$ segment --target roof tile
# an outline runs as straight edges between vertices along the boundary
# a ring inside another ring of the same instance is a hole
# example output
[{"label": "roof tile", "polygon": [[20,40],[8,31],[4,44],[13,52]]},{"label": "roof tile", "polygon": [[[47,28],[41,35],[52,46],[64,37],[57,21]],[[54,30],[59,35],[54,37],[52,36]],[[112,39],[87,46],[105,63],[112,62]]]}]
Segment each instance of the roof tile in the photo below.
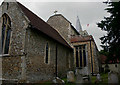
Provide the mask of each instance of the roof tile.
[{"label": "roof tile", "polygon": [[47,35],[53,39],[66,46],[70,48],[72,47],[61,37],[59,33],[55,30],[48,24],[36,15],[24,6],[20,3],[18,1],[17,3],[24,13],[28,18],[30,20],[30,24],[35,28],[42,32],[43,33]]}]

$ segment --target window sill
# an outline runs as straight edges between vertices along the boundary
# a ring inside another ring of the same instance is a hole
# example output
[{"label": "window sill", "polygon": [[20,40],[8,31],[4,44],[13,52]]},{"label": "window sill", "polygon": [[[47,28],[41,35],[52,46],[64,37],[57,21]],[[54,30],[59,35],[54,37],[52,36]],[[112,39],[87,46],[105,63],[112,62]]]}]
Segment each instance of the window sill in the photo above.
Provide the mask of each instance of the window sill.
[{"label": "window sill", "polygon": [[0,57],[9,57],[11,55],[7,54],[0,54]]}]

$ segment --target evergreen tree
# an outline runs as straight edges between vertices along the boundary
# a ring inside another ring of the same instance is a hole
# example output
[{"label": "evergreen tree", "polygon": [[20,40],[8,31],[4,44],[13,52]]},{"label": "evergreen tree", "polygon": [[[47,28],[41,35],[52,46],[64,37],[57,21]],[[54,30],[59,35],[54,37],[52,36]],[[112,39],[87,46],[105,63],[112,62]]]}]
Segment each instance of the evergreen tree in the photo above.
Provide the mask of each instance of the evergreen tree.
[{"label": "evergreen tree", "polygon": [[[114,61],[115,63],[118,58],[120,61],[120,1],[118,2],[104,2],[109,6],[104,10],[108,10],[106,11],[111,14],[110,15],[109,17],[104,17],[104,21],[103,19],[100,23],[97,23],[98,27],[100,27],[102,30],[107,31],[107,35],[100,38],[102,44],[108,43],[106,44],[108,45],[107,48],[108,50],[107,51],[109,52],[109,56],[108,61],[109,59]],[[101,46],[105,47],[104,45]]]}]

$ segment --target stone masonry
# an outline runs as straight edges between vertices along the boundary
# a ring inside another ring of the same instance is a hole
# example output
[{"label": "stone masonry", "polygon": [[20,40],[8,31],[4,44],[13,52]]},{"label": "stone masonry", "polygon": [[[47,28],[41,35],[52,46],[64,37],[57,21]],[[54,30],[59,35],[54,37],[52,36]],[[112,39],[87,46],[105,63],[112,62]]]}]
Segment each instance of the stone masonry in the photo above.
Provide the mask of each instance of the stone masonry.
[{"label": "stone masonry", "polygon": [[[57,71],[58,76],[62,78],[63,77],[65,77],[68,70],[72,70],[74,68],[73,63],[73,52],[72,48],[70,48],[53,39],[45,34],[36,29],[30,25],[30,21],[28,18],[21,9],[16,2],[5,2],[1,4],[2,10],[2,15],[5,14],[6,14],[10,17],[11,21],[11,31],[12,29],[10,40],[10,45],[9,52],[7,55],[1,54],[3,55],[0,55],[2,58],[2,78],[6,79],[15,79],[19,81],[26,82],[37,82],[41,81],[52,80],[55,76],[55,71],[56,63],[55,65],[56,59],[56,44],[57,46],[57,67],[58,65]],[[49,60],[47,64],[45,62],[45,47],[48,42],[50,52],[49,53]],[[0,26],[0,33],[2,29],[2,26]],[[0,19],[2,20],[2,16],[0,16]],[[0,24],[2,23],[2,21],[1,20]],[[8,8],[6,7],[9,6]],[[40,24],[39,22],[38,24]]]},{"label": "stone masonry", "polygon": [[52,16],[48,19],[47,23],[51,26],[61,34],[62,37],[63,35],[63,38],[67,40],[69,43],[70,44],[71,44],[70,41],[71,36],[79,35],[79,34],[76,30],[71,24],[64,16],[60,14],[55,14],[57,15]]},{"label": "stone masonry", "polygon": [[[91,69],[91,57],[90,46],[90,42],[89,40],[84,42],[78,42],[80,41],[75,42],[71,42],[70,40],[76,38],[76,37],[81,38],[78,36],[90,36],[85,29],[85,31],[81,31],[79,34],[71,24],[71,22],[70,22],[61,14],[56,14],[52,16],[48,19],[47,23],[59,32],[62,36],[63,37],[65,38],[74,49],[74,67],[76,67],[76,59],[75,54],[76,56],[75,51],[76,53],[75,46],[86,45],[86,52],[87,64],[86,62],[88,70]],[[93,66],[93,72],[95,73],[99,72],[99,60],[98,62],[99,58],[99,55],[96,44],[94,43],[96,42],[91,41],[92,54]]]}]

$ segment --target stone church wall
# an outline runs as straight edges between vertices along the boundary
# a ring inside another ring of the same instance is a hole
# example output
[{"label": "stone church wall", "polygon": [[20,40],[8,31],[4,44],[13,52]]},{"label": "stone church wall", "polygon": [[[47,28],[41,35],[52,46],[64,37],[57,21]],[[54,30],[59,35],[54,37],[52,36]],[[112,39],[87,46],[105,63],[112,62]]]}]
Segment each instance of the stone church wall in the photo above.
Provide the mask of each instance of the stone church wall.
[{"label": "stone church wall", "polygon": [[22,70],[21,63],[21,56],[15,57],[9,56],[11,57],[2,57],[2,76],[3,74],[2,78],[7,80],[11,79],[11,82],[13,78],[13,80],[16,79],[20,79],[21,77],[21,70],[22,72],[21,68]]},{"label": "stone church wall", "polygon": [[71,23],[67,20],[60,14],[55,14],[57,15],[52,16],[48,19],[47,23],[59,32],[63,38],[65,38],[70,44],[70,40],[68,39],[70,39],[72,35],[78,35],[76,31],[75,31],[73,27],[72,29]]},{"label": "stone church wall", "polygon": [[54,16],[52,16],[52,17],[48,19],[47,23],[55,29],[67,40],[70,40],[68,39],[69,31],[68,30],[69,26],[69,22],[64,19],[63,17],[58,15],[59,16],[56,15]]},{"label": "stone church wall", "polygon": [[[94,43],[94,42],[91,41],[92,54],[93,68],[93,73],[95,73],[99,72],[99,60],[98,62],[99,55]],[[74,47],[75,46],[79,45],[77,46],[81,45],[86,44],[87,50],[86,48],[88,62],[88,65],[91,71],[92,71],[92,69],[91,65],[92,67],[91,62],[91,55],[90,46],[90,42],[89,41],[87,42],[81,42],[73,43]],[[74,59],[74,64],[76,64],[76,61]],[[75,52],[74,55],[75,57]],[[75,51],[75,50],[74,49],[74,51]]]},{"label": "stone church wall", "polygon": [[[12,32],[11,33],[10,44],[9,55],[5,56],[6,55],[2,55],[2,77],[5,79],[13,79],[23,80],[23,79],[28,81],[29,82],[35,82],[43,80],[51,80],[54,76],[55,78],[55,63],[56,47],[56,43],[58,47],[58,76],[61,77],[65,77],[68,70],[72,70],[73,66],[73,51],[66,47],[62,45],[50,38],[44,34],[35,30],[31,29],[32,28],[27,28],[28,26],[29,21],[19,8],[16,3],[10,2],[8,8],[7,7],[7,3],[2,3],[5,5],[2,5],[2,14],[6,13],[10,18],[11,20],[11,28]],[[49,62],[51,62],[47,64],[43,61],[45,61],[45,47],[46,43],[48,43],[50,47],[50,58]],[[0,29],[1,31],[1,27]]]},{"label": "stone church wall", "polygon": [[[24,61],[21,60],[24,55],[25,57],[25,49],[24,51],[25,45],[25,37],[26,29],[24,28],[27,28],[28,24],[29,21],[27,19],[21,11],[21,10],[17,5],[17,4],[12,2],[8,4],[7,3],[6,1],[1,7],[2,7],[2,15],[5,14],[7,14],[9,17],[11,21],[11,31],[10,44],[9,51],[8,55],[4,55],[4,54],[1,55],[2,59],[2,78],[7,80],[11,79],[15,80],[13,79],[21,79],[22,70],[23,68],[21,63]],[[3,29],[1,28],[0,28],[1,31]],[[2,24],[2,21],[1,22]]]},{"label": "stone church wall", "polygon": [[21,55],[25,54],[24,53],[25,38],[25,34],[26,30],[25,27],[26,29],[28,25],[28,21],[29,22],[27,18],[25,18],[25,16],[21,11],[21,10],[17,5],[16,3],[13,2],[9,3],[9,6],[7,10],[7,3],[2,3],[5,5],[2,5],[2,14],[6,14],[5,13],[10,17],[11,21],[11,28],[12,32],[11,30],[10,46],[9,54],[12,55],[16,56]]},{"label": "stone church wall", "polygon": [[[49,80],[50,80],[54,78],[55,76],[55,65],[56,49],[56,43],[58,48],[57,50],[58,50],[57,56],[58,54],[57,58],[58,62],[58,76],[61,77],[65,77],[68,70],[69,70],[69,65],[68,67],[69,63],[68,60],[69,58],[67,57],[70,57],[71,61],[70,60],[71,64],[70,66],[72,67],[73,65],[72,66],[73,59],[72,50],[67,49],[67,48],[60,44],[55,41],[47,36],[46,36],[42,33],[32,29],[28,29],[27,31],[26,38],[26,49],[27,47],[26,52],[27,52],[26,59],[26,68],[27,66],[26,74],[27,80],[35,82],[34,81],[44,80],[42,81]],[[45,62],[45,47],[47,43],[48,43],[50,51],[50,57],[49,62],[47,65]]]}]

